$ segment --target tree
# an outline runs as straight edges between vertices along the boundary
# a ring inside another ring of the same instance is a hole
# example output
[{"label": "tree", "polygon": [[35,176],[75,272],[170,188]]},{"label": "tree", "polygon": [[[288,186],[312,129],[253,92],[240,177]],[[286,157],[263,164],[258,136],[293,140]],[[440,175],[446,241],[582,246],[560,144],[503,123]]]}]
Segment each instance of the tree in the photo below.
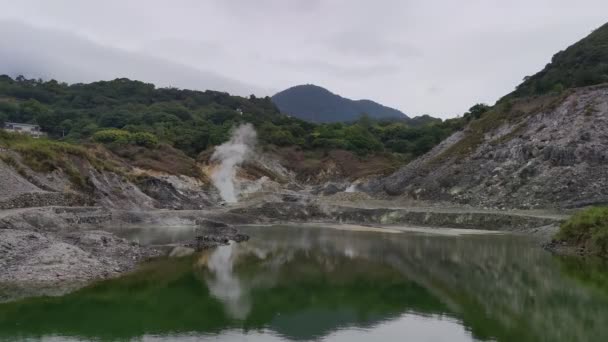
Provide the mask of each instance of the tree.
[{"label": "tree", "polygon": [[427,135],[418,140],[414,143],[413,150],[414,154],[417,156],[421,155],[431,150],[435,145],[435,141],[432,137]]},{"label": "tree", "polygon": [[59,125],[58,129],[61,130],[61,136],[63,137],[71,130],[74,125],[73,121],[69,119],[65,119],[67,120],[63,120]]},{"label": "tree", "polygon": [[564,86],[560,83],[558,83],[554,85],[552,91],[557,94],[561,94],[563,92],[564,88]]},{"label": "tree", "polygon": [[357,121],[357,124],[365,129],[369,130],[372,126],[373,125],[373,121],[367,113],[362,113],[359,117]]},{"label": "tree", "polygon": [[357,125],[353,125],[345,129],[345,138],[348,148],[360,154],[364,154],[369,152],[382,150],[383,145],[372,134],[361,126]]},{"label": "tree", "polygon": [[127,123],[127,116],[125,113],[113,112],[108,112],[110,113],[105,113],[99,118],[99,122],[100,126],[105,127],[109,127],[120,128],[124,127]]},{"label": "tree", "polygon": [[48,114],[48,108],[43,105],[35,99],[31,99],[22,103],[19,107],[19,116],[18,120],[22,122],[30,122],[34,121],[34,118],[38,116],[39,117]]},{"label": "tree", "polygon": [[466,121],[470,121],[478,119],[492,107],[482,103],[478,103],[471,107],[467,113],[465,113],[463,117],[464,117]]}]

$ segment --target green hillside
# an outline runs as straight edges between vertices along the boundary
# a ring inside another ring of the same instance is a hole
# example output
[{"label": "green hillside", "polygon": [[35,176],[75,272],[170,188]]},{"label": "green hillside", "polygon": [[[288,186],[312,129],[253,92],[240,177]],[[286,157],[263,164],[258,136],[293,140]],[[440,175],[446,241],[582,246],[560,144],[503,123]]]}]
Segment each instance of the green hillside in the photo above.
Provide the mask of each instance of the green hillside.
[{"label": "green hillside", "polygon": [[515,91],[508,95],[507,98],[520,97],[533,95],[544,94],[551,92],[559,92],[564,89],[587,86],[608,82],[608,24],[604,24],[589,35],[566,49],[555,54],[549,64],[541,71],[531,76],[526,77],[523,83],[518,86]]},{"label": "green hillside", "polygon": [[12,78],[3,74],[0,78],[0,122],[38,123],[50,138],[74,142],[96,141],[107,144],[132,144],[153,148],[159,144],[172,146],[192,156],[227,140],[233,127],[242,122],[252,123],[256,128],[262,145],[295,146],[305,150],[321,150],[342,149],[352,151],[361,155],[372,153],[389,152],[415,157],[427,151],[461,126],[458,120],[447,121],[431,120],[429,124],[412,127],[402,122],[380,122],[364,117],[353,123],[314,124],[282,114],[269,98],[240,97],[214,91],[197,91],[172,88],[157,88],[152,84],[123,79],[71,85],[54,81],[30,80],[23,77]]}]

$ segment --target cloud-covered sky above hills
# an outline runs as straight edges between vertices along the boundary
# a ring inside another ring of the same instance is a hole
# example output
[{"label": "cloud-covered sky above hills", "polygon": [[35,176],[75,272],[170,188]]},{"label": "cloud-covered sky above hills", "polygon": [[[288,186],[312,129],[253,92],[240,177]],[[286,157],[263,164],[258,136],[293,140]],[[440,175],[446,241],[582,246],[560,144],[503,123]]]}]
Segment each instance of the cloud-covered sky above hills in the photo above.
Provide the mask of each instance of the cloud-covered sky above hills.
[{"label": "cloud-covered sky above hills", "polygon": [[399,109],[412,116],[427,113],[444,118],[459,115],[476,102],[492,103],[515,87],[523,77],[539,71],[555,53],[585,36],[608,20],[608,2],[604,0],[511,0],[387,0],[365,1],[337,0],[139,0],[80,1],[76,0],[0,0],[0,73],[23,74],[29,77],[53,78],[71,83],[126,77],[152,82],[160,86],[221,90],[242,95],[267,95],[297,84],[314,83],[346,97],[356,99],[367,98]]}]

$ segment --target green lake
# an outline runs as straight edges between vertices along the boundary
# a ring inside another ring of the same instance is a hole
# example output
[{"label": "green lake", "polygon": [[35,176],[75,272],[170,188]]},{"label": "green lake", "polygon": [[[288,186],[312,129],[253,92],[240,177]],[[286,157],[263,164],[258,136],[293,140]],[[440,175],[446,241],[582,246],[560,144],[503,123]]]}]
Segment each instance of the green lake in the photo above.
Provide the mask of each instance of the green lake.
[{"label": "green lake", "polygon": [[[391,233],[345,230],[316,227],[274,226],[242,228],[252,237],[248,242],[226,246],[181,259],[160,259],[146,263],[137,271],[117,279],[100,282],[61,297],[36,297],[0,304],[0,341],[378,341],[608,341],[608,268],[603,263],[559,258],[544,251],[526,237],[510,235],[471,235],[449,236],[419,233]],[[189,229],[144,229],[122,233],[143,243],[165,243],[191,233]]]}]

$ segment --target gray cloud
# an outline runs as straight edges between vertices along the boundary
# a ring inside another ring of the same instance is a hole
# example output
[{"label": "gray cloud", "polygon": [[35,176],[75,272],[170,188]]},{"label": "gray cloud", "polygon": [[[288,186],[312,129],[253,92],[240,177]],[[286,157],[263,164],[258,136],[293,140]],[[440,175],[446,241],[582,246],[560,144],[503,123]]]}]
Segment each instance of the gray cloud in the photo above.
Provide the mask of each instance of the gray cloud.
[{"label": "gray cloud", "polygon": [[442,91],[442,90],[439,86],[435,85],[432,85],[427,88],[427,92],[430,94],[436,95],[441,93]]},{"label": "gray cloud", "polygon": [[287,69],[296,69],[308,72],[311,71],[320,74],[327,74],[346,79],[367,79],[371,78],[382,77],[388,74],[394,73],[400,70],[400,65],[380,64],[356,64],[346,65],[334,64],[319,60],[278,60],[275,64]]},{"label": "gray cloud", "polygon": [[221,42],[211,41],[189,40],[185,40],[173,38],[160,38],[150,41],[145,41],[137,51],[137,52],[150,55],[155,56],[185,64],[192,65],[198,65],[203,66],[207,63],[215,60],[225,58],[227,53]]},{"label": "gray cloud", "polygon": [[247,0],[228,1],[224,0],[213,0],[216,6],[223,8],[229,13],[240,12],[251,14],[251,12],[281,13],[306,12],[317,11],[321,9],[322,0],[293,0],[287,1],[265,0],[257,0],[253,1]]},{"label": "gray cloud", "polygon": [[146,55],[100,45],[66,31],[42,29],[14,21],[0,21],[0,56],[1,64],[0,73],[48,79],[52,78],[70,83],[95,81],[124,77],[154,83],[159,86],[173,86],[182,88],[207,89],[224,91],[245,96],[254,93],[267,93],[261,88],[246,84],[217,74]]},{"label": "gray cloud", "polygon": [[334,35],[324,42],[328,47],[336,50],[342,53],[356,56],[373,57],[396,57],[402,59],[406,59],[423,56],[423,52],[414,46],[397,39],[388,39],[384,35],[375,33],[370,31],[346,31]]},{"label": "gray cloud", "polygon": [[583,37],[606,21],[608,2],[604,0],[460,0],[388,0],[366,1],[338,0],[174,0],[115,0],[93,1],[67,0],[0,0],[0,20],[13,20],[0,26],[0,73],[19,72],[36,77],[50,77],[69,82],[128,77],[164,85],[202,89],[211,88],[242,94],[254,93],[258,95],[304,83],[322,84],[334,92],[353,98],[369,98],[412,114],[428,113],[443,117],[459,115],[476,102],[491,103],[514,88],[525,75],[533,74],[549,62],[552,55]]}]

